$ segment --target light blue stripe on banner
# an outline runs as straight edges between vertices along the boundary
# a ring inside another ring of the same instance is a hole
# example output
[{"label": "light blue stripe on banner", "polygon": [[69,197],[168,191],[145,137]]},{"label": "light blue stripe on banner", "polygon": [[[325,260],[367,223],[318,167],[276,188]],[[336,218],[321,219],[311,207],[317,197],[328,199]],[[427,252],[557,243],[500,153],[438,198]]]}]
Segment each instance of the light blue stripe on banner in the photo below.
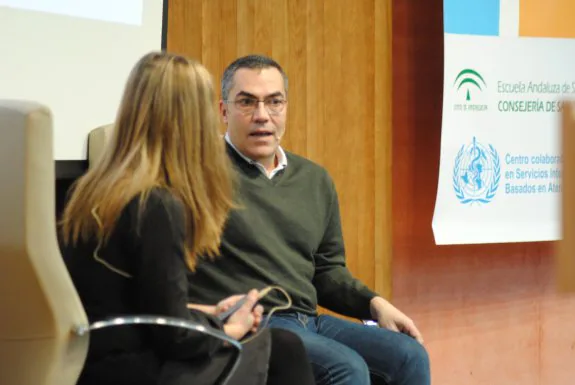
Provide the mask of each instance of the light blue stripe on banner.
[{"label": "light blue stripe on banner", "polygon": [[500,0],[444,0],[444,33],[478,35],[499,36],[499,31],[500,5]]}]

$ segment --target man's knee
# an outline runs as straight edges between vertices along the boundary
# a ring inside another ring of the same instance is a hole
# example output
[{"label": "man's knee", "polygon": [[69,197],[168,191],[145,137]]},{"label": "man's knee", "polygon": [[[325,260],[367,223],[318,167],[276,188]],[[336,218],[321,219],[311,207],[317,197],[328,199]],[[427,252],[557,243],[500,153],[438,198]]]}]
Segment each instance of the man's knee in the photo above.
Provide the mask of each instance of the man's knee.
[{"label": "man's knee", "polygon": [[410,337],[405,336],[400,342],[395,345],[393,350],[388,357],[391,361],[387,361],[384,357],[382,365],[376,365],[371,368],[372,385],[380,385],[394,383],[409,385],[430,385],[430,363],[428,353],[422,345]]},{"label": "man's knee", "polygon": [[348,354],[344,357],[331,357],[331,360],[322,362],[312,362],[317,384],[324,385],[368,385],[370,382],[370,377],[368,365],[362,357],[357,354]]},{"label": "man's knee", "polygon": [[369,369],[367,364],[361,356],[357,355],[347,356],[346,360],[337,362],[334,366],[335,369],[343,374],[348,377],[351,376],[358,378],[369,378]]},{"label": "man's knee", "polygon": [[[405,344],[403,347],[403,352],[405,360],[403,367],[403,374],[401,377],[413,379],[408,383],[415,383],[428,384],[430,380],[430,362],[428,353],[424,346],[414,340],[413,343]],[[417,379],[418,382],[413,381]]]},{"label": "man's knee", "polygon": [[429,356],[427,351],[424,346],[419,343],[415,342],[416,343],[409,344],[406,348],[405,355],[406,353],[406,359],[408,363],[417,367],[424,370],[428,370],[429,366]]}]

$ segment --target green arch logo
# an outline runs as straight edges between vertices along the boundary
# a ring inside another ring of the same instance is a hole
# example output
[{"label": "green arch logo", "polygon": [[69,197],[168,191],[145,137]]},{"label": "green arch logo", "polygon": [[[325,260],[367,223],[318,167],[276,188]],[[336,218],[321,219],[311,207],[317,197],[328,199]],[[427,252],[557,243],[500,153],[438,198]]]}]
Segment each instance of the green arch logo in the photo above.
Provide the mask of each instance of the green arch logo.
[{"label": "green arch logo", "polygon": [[481,75],[477,71],[468,68],[463,70],[459,72],[454,82],[454,86],[458,86],[457,87],[458,92],[462,87],[466,86],[466,100],[469,101],[471,100],[470,88],[476,88],[481,91],[483,90],[482,86],[485,87],[486,85],[485,81]]}]

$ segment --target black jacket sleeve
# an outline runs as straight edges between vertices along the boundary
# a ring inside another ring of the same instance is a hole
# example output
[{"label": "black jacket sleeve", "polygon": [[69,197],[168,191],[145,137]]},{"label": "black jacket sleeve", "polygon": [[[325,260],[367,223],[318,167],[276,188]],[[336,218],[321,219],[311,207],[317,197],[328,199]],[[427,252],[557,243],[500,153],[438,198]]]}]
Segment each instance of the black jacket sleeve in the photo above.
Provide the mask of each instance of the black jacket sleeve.
[{"label": "black jacket sleeve", "polygon": [[[138,204],[134,205],[131,213],[132,223],[136,233],[135,245],[139,258],[139,263],[136,267],[135,282],[137,301],[140,312],[155,315],[163,315],[184,319],[212,327],[221,329],[221,324],[216,318],[201,312],[187,309],[188,268],[185,261],[184,244],[184,212],[180,203],[168,193],[151,192],[143,211],[138,212]],[[153,344],[169,359],[188,359],[212,354],[222,346],[222,342],[216,338],[184,329],[165,326],[155,326],[150,329]]]}]

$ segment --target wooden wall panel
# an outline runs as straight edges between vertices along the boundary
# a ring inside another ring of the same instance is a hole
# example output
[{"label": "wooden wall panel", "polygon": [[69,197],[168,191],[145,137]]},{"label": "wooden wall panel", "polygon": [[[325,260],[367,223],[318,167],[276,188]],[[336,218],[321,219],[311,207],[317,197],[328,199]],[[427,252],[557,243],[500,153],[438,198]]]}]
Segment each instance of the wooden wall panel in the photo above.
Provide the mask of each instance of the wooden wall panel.
[{"label": "wooden wall panel", "polygon": [[446,385],[511,385],[571,385],[575,376],[575,299],[573,295],[561,295],[557,292],[552,243],[527,243],[480,245],[435,246],[431,226],[436,194],[440,151],[443,77],[443,26],[442,1],[394,1],[393,16],[393,176],[392,195],[393,209],[393,291],[395,304],[412,316],[422,331],[430,353],[432,368],[432,383]]},{"label": "wooden wall panel", "polygon": [[262,53],[277,59],[287,72],[289,79],[289,99],[287,131],[282,144],[286,149],[314,160],[327,168],[334,179],[339,193],[348,263],[355,275],[384,295],[390,294],[391,228],[391,184],[391,0],[216,0],[169,0],[168,50],[199,59],[213,74],[218,85],[225,66],[239,56],[251,53]]},{"label": "wooden wall panel", "polygon": [[388,2],[376,0],[374,16],[375,39],[373,71],[375,91],[373,101],[371,105],[375,113],[374,130],[374,189],[375,193],[374,208],[374,218],[375,256],[385,256],[375,258],[374,280],[376,290],[381,293],[387,293],[388,297],[392,297],[392,213],[393,208],[392,189],[392,144],[392,85],[392,44],[392,8]]}]

